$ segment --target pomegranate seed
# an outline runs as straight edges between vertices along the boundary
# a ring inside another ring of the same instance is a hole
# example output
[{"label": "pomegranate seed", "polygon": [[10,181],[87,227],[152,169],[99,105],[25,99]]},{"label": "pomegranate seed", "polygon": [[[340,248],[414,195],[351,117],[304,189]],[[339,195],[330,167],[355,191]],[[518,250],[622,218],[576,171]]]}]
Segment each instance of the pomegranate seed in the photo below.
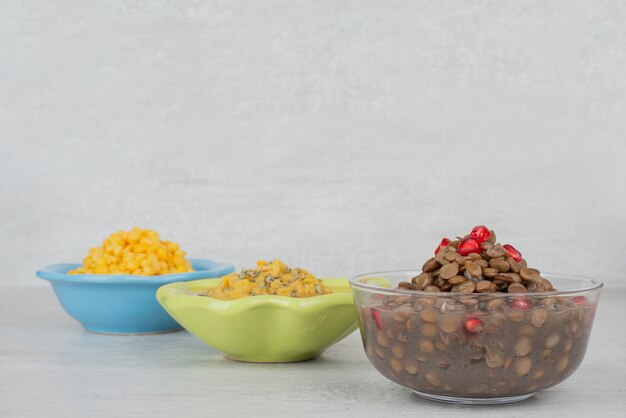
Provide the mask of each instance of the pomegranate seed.
[{"label": "pomegranate seed", "polygon": [[375,322],[376,326],[379,330],[382,330],[383,328],[383,323],[381,315],[381,312],[375,308],[372,308],[371,314]]},{"label": "pomegranate seed", "polygon": [[505,248],[509,254],[516,262],[520,262],[522,258],[522,254],[511,245],[510,244],[506,244],[502,246]]},{"label": "pomegranate seed", "polygon": [[520,310],[523,311],[527,311],[531,309],[532,307],[532,303],[530,300],[526,299],[515,299],[511,301],[510,306],[514,309]]},{"label": "pomegranate seed", "polygon": [[464,238],[459,244],[458,249],[458,254],[462,256],[466,256],[471,253],[481,253],[481,243],[477,238],[469,236],[471,237]]},{"label": "pomegranate seed", "polygon": [[451,242],[450,239],[446,238],[443,238],[441,241],[441,242],[438,247],[437,247],[435,251],[435,256],[441,249],[441,248],[445,247]]},{"label": "pomegranate seed", "polygon": [[489,238],[491,234],[489,230],[489,229],[482,225],[478,226],[475,226],[470,233],[470,236],[475,238],[478,239],[481,243],[487,241]]},{"label": "pomegranate seed", "polygon": [[577,305],[582,306],[586,305],[588,302],[587,298],[583,296],[577,296],[572,299]]},{"label": "pomegranate seed", "polygon": [[467,333],[474,334],[482,331],[483,327],[482,321],[477,317],[473,316],[472,316],[465,320],[463,326],[464,329]]}]

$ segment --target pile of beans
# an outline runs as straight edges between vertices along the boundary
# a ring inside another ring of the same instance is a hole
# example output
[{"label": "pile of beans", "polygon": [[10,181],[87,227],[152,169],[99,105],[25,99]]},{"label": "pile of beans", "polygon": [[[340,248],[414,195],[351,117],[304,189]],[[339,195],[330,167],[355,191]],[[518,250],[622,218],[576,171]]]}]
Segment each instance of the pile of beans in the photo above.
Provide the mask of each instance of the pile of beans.
[{"label": "pile of beans", "polygon": [[413,278],[411,282],[400,282],[397,287],[404,289],[433,292],[486,293],[495,292],[514,293],[537,292],[551,291],[555,290],[550,282],[541,276],[540,270],[528,267],[526,261],[514,247],[508,244],[502,245],[496,242],[495,232],[483,226],[477,226],[466,236],[452,241],[444,238],[435,251],[435,256],[426,261],[422,268],[422,273]]}]

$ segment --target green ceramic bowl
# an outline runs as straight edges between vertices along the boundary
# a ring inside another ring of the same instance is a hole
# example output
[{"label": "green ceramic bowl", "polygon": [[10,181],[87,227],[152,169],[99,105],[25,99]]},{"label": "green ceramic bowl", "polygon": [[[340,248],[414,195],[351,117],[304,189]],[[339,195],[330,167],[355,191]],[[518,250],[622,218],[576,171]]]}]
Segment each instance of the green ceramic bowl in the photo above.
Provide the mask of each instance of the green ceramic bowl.
[{"label": "green ceramic bowl", "polygon": [[220,279],[205,279],[196,281],[171,283],[160,287],[157,292],[157,299],[169,314],[183,327],[230,359],[248,362],[292,362],[312,359],[320,355],[323,351],[355,330],[359,324],[348,279],[323,279],[324,284],[332,289],[335,293],[307,298],[297,298],[268,295],[248,297],[234,300],[223,300],[197,295],[218,284]]}]

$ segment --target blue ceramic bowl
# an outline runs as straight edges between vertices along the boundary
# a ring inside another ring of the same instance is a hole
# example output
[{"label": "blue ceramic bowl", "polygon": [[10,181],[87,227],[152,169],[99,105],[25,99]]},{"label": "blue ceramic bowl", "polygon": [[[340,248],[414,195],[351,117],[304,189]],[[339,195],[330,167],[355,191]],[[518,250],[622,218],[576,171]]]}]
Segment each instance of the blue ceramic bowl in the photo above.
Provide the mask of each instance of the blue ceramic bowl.
[{"label": "blue ceramic bowl", "polygon": [[77,275],[68,275],[67,272],[81,266],[77,264],[58,264],[47,266],[36,273],[38,277],[50,282],[59,302],[67,313],[82,324],[87,330],[100,333],[121,334],[140,334],[172,331],[181,329],[180,325],[161,307],[156,298],[156,292],[159,287],[168,283],[218,277],[235,271],[234,265],[203,259],[190,259],[194,272],[158,276],[104,275],[87,274]]}]

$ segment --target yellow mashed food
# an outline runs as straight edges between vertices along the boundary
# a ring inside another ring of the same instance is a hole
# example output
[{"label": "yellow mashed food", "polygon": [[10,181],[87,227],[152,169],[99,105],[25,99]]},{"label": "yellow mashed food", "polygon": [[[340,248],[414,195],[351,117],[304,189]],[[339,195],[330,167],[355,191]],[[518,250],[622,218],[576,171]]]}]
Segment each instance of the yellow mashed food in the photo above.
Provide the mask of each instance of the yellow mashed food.
[{"label": "yellow mashed food", "polygon": [[219,284],[207,292],[207,296],[226,300],[258,295],[276,295],[303,298],[332,293],[331,289],[323,285],[321,281],[305,270],[298,268],[291,269],[280,260],[274,260],[270,262],[259,260],[255,269],[244,270],[240,273],[232,273],[221,278]]},{"label": "yellow mashed food", "polygon": [[181,250],[176,242],[162,241],[156,231],[136,227],[129,231],[119,231],[109,236],[100,247],[91,248],[87,256],[83,260],[83,266],[67,272],[70,274],[123,274],[147,276],[161,275],[193,271],[191,264],[185,257],[185,252]]}]

